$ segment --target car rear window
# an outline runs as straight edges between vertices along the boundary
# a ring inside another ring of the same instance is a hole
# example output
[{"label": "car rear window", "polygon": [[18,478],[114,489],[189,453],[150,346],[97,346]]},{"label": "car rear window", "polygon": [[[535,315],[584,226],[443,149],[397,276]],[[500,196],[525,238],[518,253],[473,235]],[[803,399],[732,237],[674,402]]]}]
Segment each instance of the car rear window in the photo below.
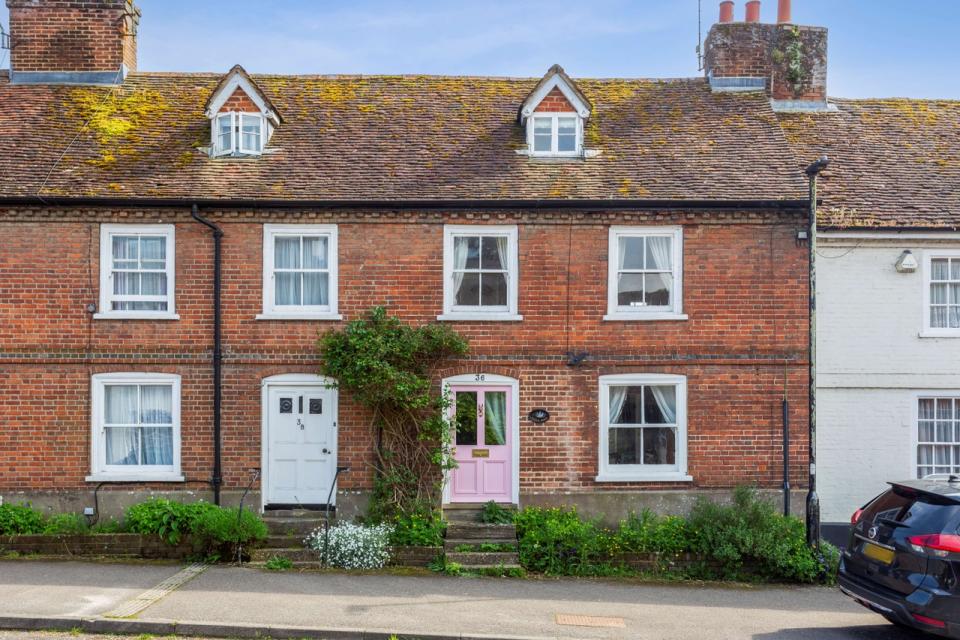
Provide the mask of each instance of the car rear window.
[{"label": "car rear window", "polygon": [[898,523],[913,530],[935,533],[941,532],[949,525],[954,525],[960,517],[960,505],[936,496],[920,493],[909,492],[895,488],[880,496],[865,509],[865,520],[875,524],[879,519]]}]

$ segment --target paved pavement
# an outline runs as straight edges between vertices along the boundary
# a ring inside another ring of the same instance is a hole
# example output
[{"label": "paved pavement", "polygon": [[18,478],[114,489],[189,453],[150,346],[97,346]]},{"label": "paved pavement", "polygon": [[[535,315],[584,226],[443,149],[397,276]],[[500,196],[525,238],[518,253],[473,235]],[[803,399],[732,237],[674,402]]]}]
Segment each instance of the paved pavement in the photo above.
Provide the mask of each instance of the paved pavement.
[{"label": "paved pavement", "polygon": [[[239,625],[240,630],[288,628],[363,629],[369,632],[398,633],[407,638],[434,634],[456,637],[466,633],[501,638],[517,637],[619,640],[674,639],[828,640],[835,639],[904,640],[924,637],[899,630],[840,595],[834,589],[787,587],[726,587],[568,579],[562,580],[470,579],[428,575],[350,575],[331,573],[272,573],[254,569],[213,566],[142,611],[135,619],[144,622],[190,622]],[[107,565],[70,562],[0,561],[0,616],[97,617],[179,572],[181,565]],[[557,614],[622,619],[622,627],[605,628],[557,625]],[[26,635],[0,631],[0,640],[59,638],[34,631]]]}]

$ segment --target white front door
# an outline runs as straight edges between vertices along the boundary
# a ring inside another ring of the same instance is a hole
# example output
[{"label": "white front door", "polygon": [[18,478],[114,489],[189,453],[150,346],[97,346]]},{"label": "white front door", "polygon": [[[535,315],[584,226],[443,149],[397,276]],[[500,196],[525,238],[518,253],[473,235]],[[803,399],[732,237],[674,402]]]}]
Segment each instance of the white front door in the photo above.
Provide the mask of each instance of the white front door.
[{"label": "white front door", "polygon": [[[326,505],[335,474],[337,461],[336,446],[336,391],[322,386],[270,386],[266,395],[268,403],[266,437],[265,503],[289,505]],[[335,503],[335,495],[331,495],[330,504]]]}]

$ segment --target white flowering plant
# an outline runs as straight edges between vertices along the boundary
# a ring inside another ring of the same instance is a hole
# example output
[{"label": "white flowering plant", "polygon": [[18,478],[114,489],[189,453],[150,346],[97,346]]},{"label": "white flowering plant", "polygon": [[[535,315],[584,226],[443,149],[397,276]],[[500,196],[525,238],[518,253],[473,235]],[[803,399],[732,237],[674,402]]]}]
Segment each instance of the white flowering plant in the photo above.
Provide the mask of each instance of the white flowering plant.
[{"label": "white flowering plant", "polygon": [[390,558],[390,550],[389,539],[393,528],[388,524],[370,525],[361,525],[344,522],[330,528],[326,533],[322,526],[309,534],[304,541],[305,546],[318,552],[328,566],[349,569],[375,569],[382,568]]}]

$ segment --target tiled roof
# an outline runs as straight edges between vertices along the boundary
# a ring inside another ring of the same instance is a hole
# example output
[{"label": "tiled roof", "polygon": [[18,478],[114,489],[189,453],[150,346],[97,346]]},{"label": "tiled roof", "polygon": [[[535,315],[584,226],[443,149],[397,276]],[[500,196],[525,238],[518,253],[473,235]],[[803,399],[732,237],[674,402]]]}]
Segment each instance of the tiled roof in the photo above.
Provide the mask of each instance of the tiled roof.
[{"label": "tiled roof", "polygon": [[889,100],[832,100],[839,110],[825,113],[782,113],[778,115],[785,134],[797,157],[799,166],[805,166],[823,154],[830,155],[831,163],[821,179],[820,195],[823,199],[820,218],[821,225],[838,228],[875,227],[960,228],[960,101]]},{"label": "tiled roof", "polygon": [[712,94],[705,80],[577,80],[577,84],[595,108],[586,126],[585,147],[602,152],[596,158],[557,161],[537,160],[515,153],[526,144],[516,117],[518,107],[538,80],[467,77],[325,77],[254,75],[254,79],[285,118],[270,142],[271,153],[257,159],[213,159],[195,148],[210,142],[210,125],[202,110],[221,75],[132,73],[121,88],[12,85],[0,74],[0,196],[92,197],[305,200],[646,199],[651,200],[798,200],[806,197],[805,182],[765,96]]}]

